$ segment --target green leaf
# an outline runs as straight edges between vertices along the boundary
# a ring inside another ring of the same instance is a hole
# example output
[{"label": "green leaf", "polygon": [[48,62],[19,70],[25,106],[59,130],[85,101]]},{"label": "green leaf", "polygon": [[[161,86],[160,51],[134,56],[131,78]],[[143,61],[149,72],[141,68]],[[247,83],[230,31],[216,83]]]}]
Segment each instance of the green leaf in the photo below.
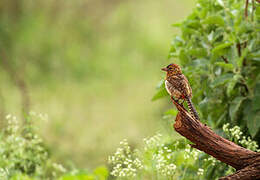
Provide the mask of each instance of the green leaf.
[{"label": "green leaf", "polygon": [[253,137],[257,134],[260,128],[260,111],[251,111],[246,113],[250,113],[247,120],[247,126],[249,130],[250,135]]},{"label": "green leaf", "polygon": [[254,92],[254,96],[252,100],[252,106],[253,110],[259,110],[260,108],[260,82],[259,82],[255,85]]},{"label": "green leaf", "polygon": [[234,69],[234,68],[233,64],[222,62],[216,62],[215,65],[222,67],[228,71],[233,71]]},{"label": "green leaf", "polygon": [[186,51],[183,49],[181,49],[179,54],[179,58],[181,62],[182,65],[187,64],[190,60],[188,56]]},{"label": "green leaf", "polygon": [[241,57],[238,59],[237,64],[238,67],[242,67],[243,63],[244,60],[248,53],[249,52],[247,48],[243,50],[242,53]]},{"label": "green leaf", "polygon": [[236,90],[235,88],[234,90],[234,88],[237,83],[238,82],[242,79],[244,78],[240,75],[242,74],[236,74],[232,77],[234,78],[230,80],[227,85],[227,93],[228,97],[231,97],[232,93],[237,91]]},{"label": "green leaf", "polygon": [[211,84],[211,86],[212,88],[216,87],[220,85],[226,84],[227,82],[233,78],[233,74],[229,73],[228,74],[224,74],[220,76],[219,76],[216,78],[215,79]]},{"label": "green leaf", "polygon": [[169,109],[171,110],[166,111],[163,116],[163,119],[166,119],[171,118],[176,116],[178,112],[176,109]]},{"label": "green leaf", "polygon": [[194,57],[199,58],[207,56],[207,52],[206,49],[202,48],[195,48],[188,51],[188,53],[192,56],[196,56]]},{"label": "green leaf", "polygon": [[237,82],[235,79],[232,79],[229,83],[228,81],[227,89],[227,93],[228,97],[231,97],[231,95]]},{"label": "green leaf", "polygon": [[232,45],[234,44],[231,42],[227,42],[225,43],[219,44],[219,45],[212,49],[212,53],[216,53],[215,54],[220,52],[222,50],[231,46]]},{"label": "green leaf", "polygon": [[[241,41],[245,40],[246,36],[250,33],[254,31],[255,31],[254,26],[253,24],[247,21],[242,21],[238,28],[238,37]],[[244,36],[241,36],[241,34],[244,34]]]},{"label": "green leaf", "polygon": [[229,110],[229,115],[231,119],[231,121],[234,121],[236,117],[236,116],[241,104],[245,99],[245,97],[236,97],[231,103]]},{"label": "green leaf", "polygon": [[199,29],[201,26],[201,24],[199,20],[189,20],[185,22],[185,25],[190,28],[197,29]]},{"label": "green leaf", "polygon": [[166,87],[165,86],[165,80],[163,79],[161,80],[160,80],[156,87],[158,89]]},{"label": "green leaf", "polygon": [[260,51],[257,51],[257,52],[249,54],[247,57],[252,60],[257,61],[259,62],[260,60]]},{"label": "green leaf", "polygon": [[224,112],[217,120],[217,126],[219,126],[225,123],[226,118],[227,114],[227,112]]},{"label": "green leaf", "polygon": [[164,88],[160,88],[158,92],[153,96],[152,101],[154,101],[159,99],[168,95],[168,93],[166,89]]},{"label": "green leaf", "polygon": [[213,15],[215,16],[210,16],[206,18],[203,22],[203,24],[216,25],[224,27],[225,26],[225,22],[222,16],[218,15]]},{"label": "green leaf", "polygon": [[252,107],[252,100],[247,99],[244,104],[244,108],[243,113],[244,117],[243,118],[244,122],[246,122],[247,127],[251,136],[253,137],[259,132],[260,128],[260,110],[253,110]]},{"label": "green leaf", "polygon": [[255,10],[255,14],[259,19],[260,15],[260,6],[257,6]]},{"label": "green leaf", "polygon": [[178,112],[177,111],[176,109],[171,109],[167,111],[163,114],[166,115],[176,116]]}]

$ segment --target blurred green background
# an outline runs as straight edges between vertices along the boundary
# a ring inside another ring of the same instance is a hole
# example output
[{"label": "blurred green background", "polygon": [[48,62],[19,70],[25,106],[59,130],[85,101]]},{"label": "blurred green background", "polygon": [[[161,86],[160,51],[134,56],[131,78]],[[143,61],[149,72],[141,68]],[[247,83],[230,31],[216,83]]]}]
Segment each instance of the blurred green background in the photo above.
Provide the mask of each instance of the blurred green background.
[{"label": "blurred green background", "polygon": [[54,158],[59,162],[66,164],[73,164],[80,168],[93,168],[98,165],[106,163],[108,155],[112,153],[122,139],[127,138],[133,147],[138,145],[144,137],[152,135],[159,131],[167,131],[162,115],[170,104],[162,101],[150,102],[155,92],[155,86],[165,75],[159,69],[169,63],[167,57],[170,47],[172,35],[176,33],[171,23],[178,22],[190,13],[195,2],[188,0],[179,1],[175,0],[156,1],[150,0],[139,1],[135,0],[128,1],[110,0],[76,0],[72,1],[64,0],[1,0],[0,5],[0,82],[0,113],[2,121],[7,113],[11,113],[23,118],[23,112],[33,111],[39,113],[48,114],[48,121],[38,121],[39,129]]}]

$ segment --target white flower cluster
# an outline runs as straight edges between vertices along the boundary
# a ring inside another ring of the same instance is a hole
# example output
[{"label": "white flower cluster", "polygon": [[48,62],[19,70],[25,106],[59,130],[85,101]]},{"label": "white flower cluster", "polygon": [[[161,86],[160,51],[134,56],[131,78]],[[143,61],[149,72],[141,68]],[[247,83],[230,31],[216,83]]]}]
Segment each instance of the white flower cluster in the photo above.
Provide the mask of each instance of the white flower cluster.
[{"label": "white flower cluster", "polygon": [[196,149],[191,148],[190,145],[187,145],[184,151],[184,159],[187,159],[194,158],[192,159],[197,160],[199,155],[199,153],[201,152]]},{"label": "white flower cluster", "polygon": [[240,128],[241,127],[235,126],[232,128],[230,128],[230,124],[228,123],[223,125],[223,131],[235,142],[240,144],[244,147],[253,151],[260,151],[260,149],[257,148],[259,147],[258,145],[255,140],[254,142],[250,137],[242,136],[243,134]]},{"label": "white flower cluster", "polygon": [[161,140],[162,135],[158,133],[157,134],[149,138],[144,138],[143,140],[145,144],[144,150],[146,151],[150,149],[154,149],[153,148],[161,146],[160,140]]},{"label": "white flower cluster", "polygon": [[18,132],[19,128],[18,121],[16,117],[17,116],[13,116],[10,114],[9,113],[6,117],[6,119],[8,123],[6,130],[8,133],[12,134],[16,134]]},{"label": "white flower cluster", "polygon": [[259,147],[256,141],[254,141],[249,137],[246,138],[244,135],[240,141],[239,139],[239,142],[240,144],[248,149],[251,149],[249,150],[260,152],[260,149],[257,148]]},{"label": "white flower cluster", "polygon": [[139,160],[131,150],[129,145],[126,139],[125,139],[119,143],[121,147],[118,148],[113,156],[109,156],[108,161],[109,163],[113,165],[111,175],[119,177],[134,177],[138,174],[137,173],[138,170],[143,168],[142,162]]},{"label": "white flower cluster", "polygon": [[61,164],[55,163],[53,163],[52,166],[59,171],[65,173],[67,171],[65,167]]},{"label": "white flower cluster", "polygon": [[156,169],[158,172],[160,174],[164,176],[173,176],[175,174],[176,166],[175,164],[170,162],[171,158],[172,160],[173,154],[172,150],[165,146],[164,146],[157,153],[153,155],[153,160],[155,160],[156,165]]},{"label": "white flower cluster", "polygon": [[211,156],[208,158],[203,160],[203,161],[207,162],[211,162],[209,163],[213,166],[215,166],[217,162],[220,162],[213,157]]},{"label": "white flower cluster", "polygon": [[174,154],[173,154],[172,150],[163,144],[161,143],[161,139],[162,135],[158,133],[157,134],[149,138],[144,138],[144,144],[145,142],[144,150],[147,152],[154,152],[152,156],[152,160],[155,161],[156,170],[160,175],[165,176],[173,176],[175,172],[176,166],[174,163],[171,163],[171,160]]},{"label": "white flower cluster", "polygon": [[62,172],[63,173],[67,172],[67,170],[63,165],[56,163],[52,163],[53,168],[57,171],[53,171],[52,174],[53,177],[57,177],[57,172]]},{"label": "white flower cluster", "polygon": [[4,168],[0,168],[0,178],[6,180],[4,179],[8,180],[7,179],[9,175],[9,173],[8,169]]},{"label": "white flower cluster", "polygon": [[230,128],[230,124],[228,123],[226,124],[224,124],[223,127],[223,131],[228,135],[235,140],[241,139],[240,138],[242,134],[243,134],[240,129],[240,127],[236,126],[235,126],[232,128]]},{"label": "white flower cluster", "polygon": [[29,114],[31,116],[34,118],[39,118],[39,119],[44,121],[48,121],[49,117],[48,118],[48,114],[43,113],[39,113],[32,111],[30,111]]},{"label": "white flower cluster", "polygon": [[197,172],[198,177],[199,176],[202,176],[204,173],[204,169],[200,168],[199,168]]},{"label": "white flower cluster", "polygon": [[[0,162],[1,160],[0,169],[0,180],[10,179],[11,176],[17,173],[22,172],[25,174],[34,174],[39,177],[43,177],[46,172],[51,172],[54,176],[56,173],[63,172],[63,174],[66,170],[62,165],[54,163],[50,160],[48,152],[43,144],[43,140],[38,136],[32,123],[28,122],[23,125],[19,125],[18,120],[15,116],[8,114],[6,117],[7,125],[1,133],[0,139]],[[48,169],[50,165],[53,165],[52,169]]]}]

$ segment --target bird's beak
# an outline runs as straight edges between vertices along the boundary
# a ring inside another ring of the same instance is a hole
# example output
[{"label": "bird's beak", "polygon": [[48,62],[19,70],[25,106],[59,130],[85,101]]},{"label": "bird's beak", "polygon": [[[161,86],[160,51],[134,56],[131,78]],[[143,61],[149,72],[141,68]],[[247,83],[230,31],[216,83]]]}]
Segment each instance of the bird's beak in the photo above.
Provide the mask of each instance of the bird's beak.
[{"label": "bird's beak", "polygon": [[168,69],[167,68],[163,68],[160,70],[164,71],[168,71]]}]

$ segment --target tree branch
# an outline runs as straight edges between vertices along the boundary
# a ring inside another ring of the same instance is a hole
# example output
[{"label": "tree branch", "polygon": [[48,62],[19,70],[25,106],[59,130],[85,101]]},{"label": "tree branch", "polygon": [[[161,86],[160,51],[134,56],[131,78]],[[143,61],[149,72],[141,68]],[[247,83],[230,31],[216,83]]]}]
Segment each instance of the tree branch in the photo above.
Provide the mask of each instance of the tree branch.
[{"label": "tree branch", "polygon": [[249,0],[246,0],[245,9],[245,11],[244,13],[246,20],[248,16],[248,6]]},{"label": "tree branch", "polygon": [[221,58],[225,61],[223,62],[228,63],[227,57],[226,59],[224,56],[221,56]]},{"label": "tree branch", "polygon": [[241,44],[239,43],[235,46],[237,46],[238,54],[239,58],[241,55]]},{"label": "tree branch", "polygon": [[174,126],[175,130],[180,134],[188,139],[195,144],[191,145],[191,146],[202,151],[231,166],[235,168],[238,171],[234,174],[223,178],[221,178],[226,180],[231,178],[234,179],[256,179],[260,178],[260,153],[254,152],[244,148],[218,135],[211,130],[208,126],[193,118],[190,114],[185,108],[172,98],[173,103],[177,108],[179,112],[178,112]]},{"label": "tree branch", "polygon": [[10,63],[3,49],[1,49],[1,60],[0,62],[3,67],[3,68],[8,74],[13,81],[16,86],[17,86],[19,90],[21,95],[22,103],[23,113],[28,113],[29,111],[30,104],[30,100],[28,88],[26,83],[22,75],[23,74],[19,74],[12,68]]}]

